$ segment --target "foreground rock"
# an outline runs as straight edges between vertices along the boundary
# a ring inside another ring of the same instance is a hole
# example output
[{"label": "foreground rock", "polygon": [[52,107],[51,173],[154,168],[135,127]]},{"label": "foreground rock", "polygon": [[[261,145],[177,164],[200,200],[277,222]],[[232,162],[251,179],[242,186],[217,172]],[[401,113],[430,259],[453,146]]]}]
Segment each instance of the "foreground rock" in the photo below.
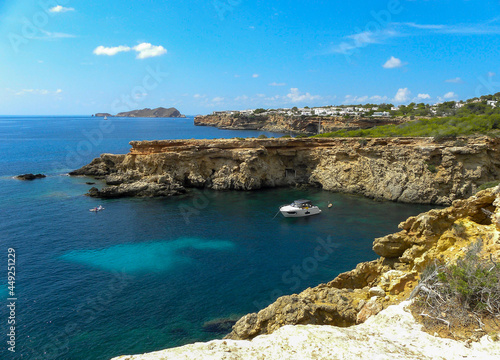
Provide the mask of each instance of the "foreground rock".
[{"label": "foreground rock", "polygon": [[[103,154],[88,165],[69,174],[94,176],[105,179],[110,188],[96,192],[96,197],[108,192],[130,196],[161,196],[170,195],[189,187],[206,188],[217,190],[247,190],[302,185],[318,186],[331,191],[358,194],[373,198],[412,203],[426,203],[448,205],[453,201],[471,196],[480,184],[500,179],[500,140],[483,137],[448,140],[435,140],[431,138],[349,139],[296,139],[292,138],[270,139],[173,140],[157,141],[131,141],[132,148],[127,155]],[[146,187],[145,192],[132,189]]]},{"label": "foreground rock", "polygon": [[250,341],[234,340],[217,340],[204,343],[199,343],[141,355],[115,357],[113,360],[154,360],[167,359],[171,360],[190,359],[263,359],[273,360],[294,359],[298,360],[309,359],[341,359],[345,360],[372,359],[416,360],[453,359],[500,359],[500,342],[495,342],[485,335],[480,342],[469,345],[465,343],[447,339],[436,338],[422,331],[410,313],[404,310],[404,304],[397,306],[392,306],[360,325],[347,328],[308,325],[304,326],[284,326],[271,335],[262,335]]},{"label": "foreground rock", "polygon": [[32,180],[44,178],[47,176],[43,174],[34,174],[30,173],[28,174],[24,174],[16,176],[17,179],[22,180]]}]

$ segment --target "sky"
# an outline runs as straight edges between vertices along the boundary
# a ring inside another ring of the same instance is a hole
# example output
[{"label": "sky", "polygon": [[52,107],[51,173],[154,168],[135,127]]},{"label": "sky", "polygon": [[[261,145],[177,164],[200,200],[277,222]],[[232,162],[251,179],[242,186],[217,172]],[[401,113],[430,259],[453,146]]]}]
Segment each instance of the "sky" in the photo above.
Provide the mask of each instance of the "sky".
[{"label": "sky", "polygon": [[355,0],[351,1],[245,0],[119,0],[3,0],[0,4],[0,115],[88,115],[99,112],[115,113],[143,108],[176,107],[185,115],[207,114],[217,110],[233,110],[375,103],[407,104],[411,102],[433,103],[452,100],[463,100],[500,91],[500,0]]}]

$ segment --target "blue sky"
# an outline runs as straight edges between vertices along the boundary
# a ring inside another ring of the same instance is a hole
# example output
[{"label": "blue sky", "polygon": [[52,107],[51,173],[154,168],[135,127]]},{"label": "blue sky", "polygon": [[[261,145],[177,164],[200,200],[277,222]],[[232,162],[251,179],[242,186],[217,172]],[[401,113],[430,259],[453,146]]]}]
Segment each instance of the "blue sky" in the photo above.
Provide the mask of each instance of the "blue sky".
[{"label": "blue sky", "polygon": [[327,105],[389,102],[398,104],[412,101],[434,103],[439,101],[464,99],[500,91],[500,1],[456,0],[321,1],[179,0],[162,1],[30,0],[4,0],[0,5],[0,115],[29,115],[113,113],[147,107],[174,106],[187,115],[205,114],[215,110]]}]

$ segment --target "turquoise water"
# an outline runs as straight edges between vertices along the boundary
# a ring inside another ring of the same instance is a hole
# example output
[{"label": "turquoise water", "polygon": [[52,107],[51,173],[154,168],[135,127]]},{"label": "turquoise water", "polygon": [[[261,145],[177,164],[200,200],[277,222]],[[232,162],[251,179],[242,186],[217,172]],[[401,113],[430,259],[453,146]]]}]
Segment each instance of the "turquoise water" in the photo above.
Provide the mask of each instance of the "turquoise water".
[{"label": "turquoise water", "polygon": [[[304,190],[288,189],[241,192],[192,191],[186,195],[165,199],[124,199],[103,201],[82,196],[92,186],[84,184],[91,179],[67,177],[63,173],[86,163],[103,152],[124,153],[129,151],[129,140],[257,136],[262,132],[226,131],[192,125],[192,119],[112,119],[113,131],[103,132],[101,120],[87,117],[0,118],[0,221],[1,245],[0,302],[7,304],[7,248],[15,248],[17,257],[16,270],[16,354],[6,351],[6,336],[0,343],[1,359],[108,359],[117,355],[148,352],[192,342],[221,338],[224,334],[204,332],[203,324],[214,319],[238,316],[257,311],[281,295],[294,293],[334,278],[338,273],[352,269],[359,262],[377,258],[371,249],[373,238],[397,231],[397,223],[430,207],[374,201],[360,197],[331,193],[316,189]],[[274,218],[278,206],[298,198],[310,198],[324,209],[322,215],[301,219]],[[24,182],[13,179],[14,174],[42,172],[48,175],[46,179]],[[6,334],[7,308],[3,304],[0,308],[1,334]],[[106,208],[97,214],[87,211],[100,204]],[[326,207],[331,201],[334,205],[330,210]]]}]

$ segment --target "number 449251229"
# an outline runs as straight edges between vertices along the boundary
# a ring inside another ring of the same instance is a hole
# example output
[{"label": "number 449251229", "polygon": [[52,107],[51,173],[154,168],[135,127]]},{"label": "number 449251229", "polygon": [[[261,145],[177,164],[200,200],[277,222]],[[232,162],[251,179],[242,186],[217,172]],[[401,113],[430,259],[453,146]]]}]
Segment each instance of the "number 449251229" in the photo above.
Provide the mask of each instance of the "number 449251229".
[{"label": "number 449251229", "polygon": [[8,284],[9,296],[14,298],[15,294],[15,275],[16,277],[15,270],[16,260],[15,251],[13,248],[9,248],[8,251]]}]

